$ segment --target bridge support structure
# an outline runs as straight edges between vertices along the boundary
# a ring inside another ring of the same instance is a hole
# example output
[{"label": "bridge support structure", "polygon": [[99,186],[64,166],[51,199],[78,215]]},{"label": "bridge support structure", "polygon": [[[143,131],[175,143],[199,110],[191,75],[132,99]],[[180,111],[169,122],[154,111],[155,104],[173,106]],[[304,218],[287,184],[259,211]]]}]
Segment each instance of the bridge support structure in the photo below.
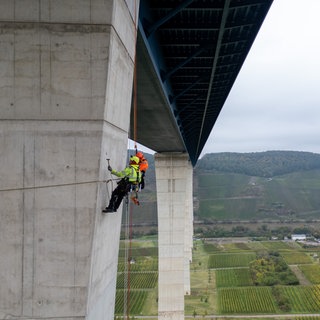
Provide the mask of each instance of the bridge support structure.
[{"label": "bridge support structure", "polygon": [[158,319],[163,320],[173,319],[180,320],[184,320],[184,294],[190,294],[190,268],[192,241],[193,232],[192,225],[193,216],[192,199],[192,166],[189,160],[188,155],[179,153],[156,153],[155,158],[157,192],[158,218],[159,273],[158,304]]},{"label": "bridge support structure", "polygon": [[104,216],[101,211],[108,201],[105,180],[109,178],[106,159],[110,157],[112,166],[119,171],[125,166],[132,91],[135,43],[135,4],[136,0],[61,0],[51,1],[27,0],[5,0],[0,3],[0,105],[0,201],[1,205],[0,244],[0,319],[38,319],[91,320],[114,319],[114,311],[118,254],[121,220],[121,207],[118,213]]}]

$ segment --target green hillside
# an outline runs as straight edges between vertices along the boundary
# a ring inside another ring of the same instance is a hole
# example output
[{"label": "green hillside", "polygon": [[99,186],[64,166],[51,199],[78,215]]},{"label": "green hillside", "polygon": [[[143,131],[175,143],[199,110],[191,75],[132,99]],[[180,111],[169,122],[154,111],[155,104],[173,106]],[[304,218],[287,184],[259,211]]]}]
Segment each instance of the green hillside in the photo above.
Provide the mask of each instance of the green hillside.
[{"label": "green hillside", "polygon": [[[194,170],[193,188],[194,192],[194,207],[195,223],[203,221],[207,223],[219,221],[227,223],[231,221],[257,221],[261,222],[280,221],[284,222],[301,221],[312,221],[320,218],[320,154],[290,151],[269,151],[256,153],[222,153],[208,154],[199,160]],[[150,232],[150,228],[154,232],[157,225],[156,189],[154,163],[153,155],[148,155],[149,167],[146,177],[146,188],[139,193],[140,206],[133,206],[133,224],[142,228],[139,232]]]},{"label": "green hillside", "polygon": [[270,177],[301,171],[320,169],[320,154],[317,154],[308,152],[286,151],[268,151],[266,152],[244,153],[216,153],[206,154],[203,158],[198,161],[197,166],[198,170],[205,170],[222,172],[237,173],[251,176]]},{"label": "green hillside", "polygon": [[197,179],[197,188],[194,189],[199,206],[195,213],[199,217],[216,220],[250,220],[254,219],[263,220],[278,219],[282,220],[303,219],[316,219],[320,217],[320,199],[319,195],[320,187],[320,169],[315,170],[296,172],[270,178],[266,178],[235,173],[204,172],[199,169],[193,178]]}]

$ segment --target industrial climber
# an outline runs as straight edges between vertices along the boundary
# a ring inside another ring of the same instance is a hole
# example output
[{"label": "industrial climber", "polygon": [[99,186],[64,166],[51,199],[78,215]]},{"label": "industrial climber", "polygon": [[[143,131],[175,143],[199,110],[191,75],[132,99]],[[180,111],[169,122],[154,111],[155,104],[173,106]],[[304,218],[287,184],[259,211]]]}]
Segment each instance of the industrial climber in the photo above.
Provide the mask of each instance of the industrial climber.
[{"label": "industrial climber", "polygon": [[116,184],[118,184],[112,193],[111,198],[107,207],[102,211],[107,213],[110,212],[116,212],[120,205],[123,199],[128,193],[128,192],[133,191],[138,192],[141,181],[141,173],[139,168],[139,164],[140,160],[137,156],[131,156],[130,158],[129,165],[124,170],[120,171],[113,170],[109,164],[108,169],[111,173],[122,179]]},{"label": "industrial climber", "polygon": [[148,168],[148,162],[144,155],[141,151],[138,151],[136,154],[136,155],[139,159],[139,168],[141,172],[141,181],[140,185],[141,189],[144,189],[145,184],[144,180],[145,174]]}]

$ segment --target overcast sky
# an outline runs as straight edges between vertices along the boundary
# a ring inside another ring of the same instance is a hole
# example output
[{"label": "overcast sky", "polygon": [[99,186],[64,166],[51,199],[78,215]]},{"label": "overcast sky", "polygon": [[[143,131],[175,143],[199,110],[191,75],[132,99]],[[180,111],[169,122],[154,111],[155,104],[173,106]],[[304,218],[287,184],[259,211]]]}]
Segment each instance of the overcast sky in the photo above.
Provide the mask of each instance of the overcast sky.
[{"label": "overcast sky", "polygon": [[274,0],[250,51],[202,152],[202,154],[216,152],[254,152],[272,150],[282,150],[305,151],[320,153],[320,0]]},{"label": "overcast sky", "polygon": [[319,17],[320,9],[320,0],[274,0],[268,13],[242,68],[204,148],[202,154],[214,152],[252,152],[272,150],[283,150],[306,151],[320,153],[320,21]]}]

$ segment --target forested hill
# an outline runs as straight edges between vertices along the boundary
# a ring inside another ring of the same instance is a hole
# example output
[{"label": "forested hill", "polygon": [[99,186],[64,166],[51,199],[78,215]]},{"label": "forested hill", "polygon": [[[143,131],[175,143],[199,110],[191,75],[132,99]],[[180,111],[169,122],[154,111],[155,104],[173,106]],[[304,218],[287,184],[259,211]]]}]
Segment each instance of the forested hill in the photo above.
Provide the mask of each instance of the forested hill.
[{"label": "forested hill", "polygon": [[312,152],[287,151],[268,151],[264,152],[244,153],[213,153],[207,154],[200,159],[198,161],[196,169],[201,170],[221,172],[236,173],[253,176],[266,177],[272,177],[289,173],[316,169],[320,169],[320,154],[310,153]]}]

